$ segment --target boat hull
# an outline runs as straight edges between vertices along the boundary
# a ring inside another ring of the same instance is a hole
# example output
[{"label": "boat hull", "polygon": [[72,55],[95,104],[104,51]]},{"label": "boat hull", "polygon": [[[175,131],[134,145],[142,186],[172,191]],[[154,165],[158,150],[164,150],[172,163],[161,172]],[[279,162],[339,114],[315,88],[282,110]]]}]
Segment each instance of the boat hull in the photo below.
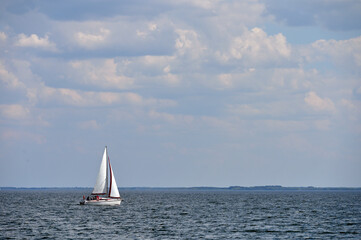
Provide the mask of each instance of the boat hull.
[{"label": "boat hull", "polygon": [[97,200],[84,200],[80,202],[80,205],[89,205],[106,206],[111,206],[120,205],[120,204],[122,201],[122,199],[104,198]]}]

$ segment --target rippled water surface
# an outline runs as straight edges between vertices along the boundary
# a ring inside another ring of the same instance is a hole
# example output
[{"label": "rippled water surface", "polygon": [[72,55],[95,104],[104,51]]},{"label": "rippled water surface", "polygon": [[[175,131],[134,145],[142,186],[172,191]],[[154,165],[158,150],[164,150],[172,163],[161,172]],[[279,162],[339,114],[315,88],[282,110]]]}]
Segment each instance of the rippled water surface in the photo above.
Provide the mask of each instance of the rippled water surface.
[{"label": "rippled water surface", "polygon": [[13,190],[11,191],[0,191],[0,239],[7,238],[42,238],[77,239],[81,238],[116,239],[280,239],[301,238],[324,239],[361,239],[361,192],[330,192],[326,191],[314,192],[276,192],[218,191],[132,191],[120,192],[125,201],[120,206],[112,207],[79,205],[82,196],[89,193],[85,191],[73,190]]}]

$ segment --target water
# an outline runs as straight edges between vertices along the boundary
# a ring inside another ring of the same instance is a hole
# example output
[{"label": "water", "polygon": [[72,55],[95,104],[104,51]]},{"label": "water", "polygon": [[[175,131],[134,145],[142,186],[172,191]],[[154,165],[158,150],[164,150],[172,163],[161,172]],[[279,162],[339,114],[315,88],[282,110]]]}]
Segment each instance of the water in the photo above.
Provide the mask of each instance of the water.
[{"label": "water", "polygon": [[94,206],[83,206],[78,204],[81,198],[89,192],[74,190],[15,190],[13,191],[0,191],[0,239],[8,238],[23,239],[83,239],[223,239],[302,239],[306,238],[319,239],[361,239],[361,192],[330,192],[326,191],[314,192],[281,192],[211,191],[131,191],[121,192],[121,196],[126,200],[119,206],[114,207]]}]

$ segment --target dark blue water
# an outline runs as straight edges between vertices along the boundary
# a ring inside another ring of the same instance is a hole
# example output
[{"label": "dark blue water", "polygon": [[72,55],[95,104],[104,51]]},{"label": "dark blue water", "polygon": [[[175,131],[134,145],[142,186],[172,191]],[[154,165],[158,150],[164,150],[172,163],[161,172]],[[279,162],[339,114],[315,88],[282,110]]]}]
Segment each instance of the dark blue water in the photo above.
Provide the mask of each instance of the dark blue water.
[{"label": "dark blue water", "polygon": [[309,238],[314,239],[361,239],[361,192],[305,192],[267,192],[223,191],[135,191],[120,192],[125,201],[119,206],[115,207],[93,206],[83,206],[78,204],[82,197],[89,192],[70,190],[15,190],[13,191],[0,191],[0,239],[8,238],[23,239],[80,239],[84,238],[101,239],[290,239],[294,238],[299,239]]}]

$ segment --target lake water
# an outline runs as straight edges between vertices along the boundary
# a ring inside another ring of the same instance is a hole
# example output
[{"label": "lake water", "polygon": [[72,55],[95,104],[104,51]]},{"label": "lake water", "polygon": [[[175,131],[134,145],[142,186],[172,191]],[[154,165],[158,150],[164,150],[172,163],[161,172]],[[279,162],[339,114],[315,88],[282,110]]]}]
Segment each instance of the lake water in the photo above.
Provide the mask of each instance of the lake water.
[{"label": "lake water", "polygon": [[361,239],[361,191],[299,191],[291,192],[253,191],[121,191],[121,196],[126,200],[119,206],[113,207],[78,205],[83,195],[88,195],[89,191],[79,190],[8,190],[0,192],[0,239],[44,239],[48,238],[69,239],[216,239],[301,239],[305,238],[320,239]]}]

